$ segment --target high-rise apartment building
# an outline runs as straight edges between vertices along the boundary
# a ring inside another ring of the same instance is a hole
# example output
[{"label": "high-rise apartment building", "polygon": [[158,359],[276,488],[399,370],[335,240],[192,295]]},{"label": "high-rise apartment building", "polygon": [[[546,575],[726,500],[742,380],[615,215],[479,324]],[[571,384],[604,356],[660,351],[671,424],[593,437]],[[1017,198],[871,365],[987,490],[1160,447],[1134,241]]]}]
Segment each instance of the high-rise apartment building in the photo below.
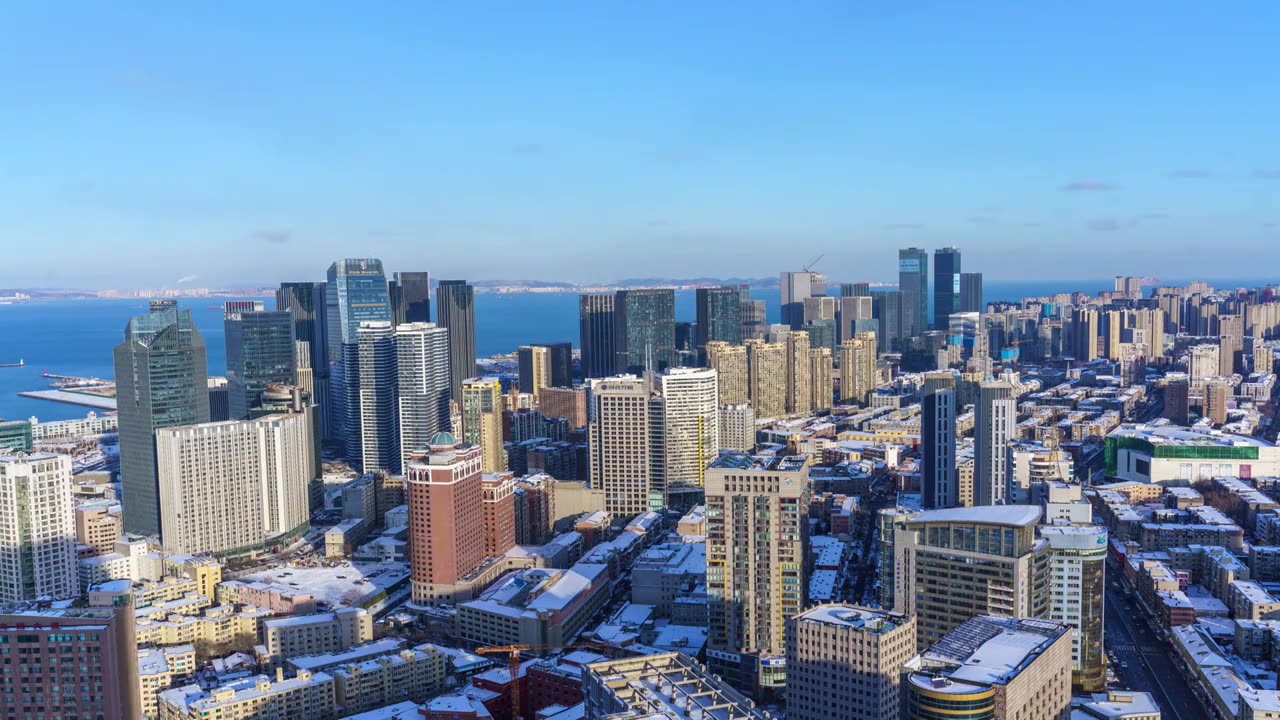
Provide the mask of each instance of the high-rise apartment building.
[{"label": "high-rise apartment building", "polygon": [[482,521],[484,545],[486,557],[499,556],[510,550],[516,544],[515,517],[515,483],[514,474],[509,472],[483,474],[482,481]]},{"label": "high-rise apartment building", "polygon": [[606,377],[613,374],[616,361],[616,349],[614,337],[615,317],[615,296],[603,294],[585,294],[579,296],[580,341],[582,374],[584,378],[597,378]]},{"label": "high-rise apartment building", "polygon": [[360,402],[358,356],[358,330],[363,322],[392,322],[387,283],[380,260],[367,258],[338,260],[328,268],[326,288],[326,337],[328,344],[330,391],[328,414],[329,437],[345,443],[345,456],[349,461],[360,458]]},{"label": "high-rise apartment building", "polygon": [[12,651],[14,682],[0,685],[0,714],[7,718],[30,717],[107,720],[135,720],[143,715],[135,629],[134,609],[128,580],[115,580],[89,593],[89,607],[13,607],[0,615],[0,646]]},{"label": "high-rise apartment building", "polygon": [[346,459],[349,465],[364,472],[382,470],[398,475],[401,468],[400,430],[399,426],[397,350],[396,333],[390,322],[366,321],[357,330],[354,379],[356,384],[355,424],[349,428]]},{"label": "high-rise apartment building", "polygon": [[749,399],[749,391],[747,347],[743,345],[731,345],[722,341],[710,341],[705,348],[707,366],[717,371],[718,379],[719,401],[721,405],[747,403]]},{"label": "high-rise apartment building", "polygon": [[1218,345],[1208,344],[1202,344],[1189,347],[1188,373],[1190,380],[1190,392],[1193,397],[1199,397],[1203,395],[1206,380],[1219,374],[1221,352]]},{"label": "high-rise apartment building", "polygon": [[1098,310],[1091,308],[1078,308],[1073,311],[1072,325],[1073,339],[1073,352],[1076,360],[1082,363],[1086,363],[1098,358],[1099,317]]},{"label": "high-rise apartment building", "polygon": [[402,466],[414,451],[426,449],[431,439],[441,432],[450,430],[450,396],[448,330],[428,322],[411,322],[396,327],[394,336],[396,355],[400,449]]},{"label": "high-rise apartment building", "polygon": [[1228,401],[1232,398],[1231,386],[1228,382],[1220,380],[1211,380],[1206,383],[1204,389],[1203,416],[1209,419],[1214,425],[1220,426],[1227,422]]},{"label": "high-rise apartment building", "polygon": [[464,380],[462,384],[461,406],[464,441],[481,447],[482,466],[484,473],[498,472],[506,469],[506,454],[504,449],[502,423],[504,404],[500,381],[494,377],[476,377]]},{"label": "high-rise apartment building", "polygon": [[819,348],[810,348],[809,353],[810,399],[809,403],[811,411],[815,412],[829,409],[832,405],[834,397],[833,361],[831,349],[824,347]]},{"label": "high-rise apartment building", "polygon": [[[276,294],[276,310],[289,312],[294,321],[294,335],[297,342],[306,342],[307,359],[305,367],[310,369],[311,379],[309,390],[318,409],[319,429],[322,439],[332,439],[329,428],[330,390],[330,376],[329,343],[327,338],[326,299],[326,282],[291,282],[282,283]],[[303,359],[300,355],[296,359],[298,368],[304,367]],[[303,385],[300,377],[297,384]],[[301,352],[300,345],[296,352]]]},{"label": "high-rise apartment building", "polygon": [[1072,626],[1072,684],[1085,692],[1103,692],[1106,687],[1103,620],[1105,597],[1104,577],[1108,551],[1108,534],[1105,526],[1090,524],[1074,525],[1057,524],[1042,526],[1041,535],[1048,543],[1050,604],[1048,618]]},{"label": "high-rise apartment building", "polygon": [[921,337],[928,328],[928,298],[929,287],[928,276],[929,256],[926,250],[918,248],[899,249],[899,282],[898,289],[901,294],[901,331],[904,338]]},{"label": "high-rise apartment building", "polygon": [[933,321],[933,329],[947,330],[951,314],[961,312],[960,303],[962,290],[961,267],[961,252],[957,247],[935,249],[933,259],[933,296],[934,300]]},{"label": "high-rise apartment building", "polygon": [[1176,377],[1168,377],[1175,373],[1168,373],[1167,378],[1167,384],[1165,390],[1163,417],[1179,425],[1187,425],[1189,418],[1190,396],[1190,384],[1189,375],[1178,373]]},{"label": "high-rise apartment building", "polygon": [[843,343],[839,349],[840,394],[842,401],[866,404],[870,395],[876,388],[877,337],[873,332],[860,333],[854,338]]},{"label": "high-rise apartment building", "polygon": [[1218,374],[1229,378],[1234,373],[1243,373],[1245,370],[1243,358],[1244,342],[1244,317],[1239,314],[1219,315],[1218,321],[1220,356],[1220,366]]},{"label": "high-rise apartment building", "polygon": [[905,718],[938,718],[1005,720],[1060,720],[1071,716],[1070,630],[1067,626],[1049,621],[983,615],[969,619],[906,663],[905,691]]},{"label": "high-rise apartment building", "polygon": [[706,347],[709,342],[722,341],[731,344],[739,344],[742,340],[742,291],[736,285],[711,288],[697,288],[696,293],[696,305],[695,344],[701,362],[706,363]]},{"label": "high-rise apartment building", "polygon": [[804,456],[753,457],[744,453],[725,452],[706,470],[706,541],[708,616],[707,658],[710,668],[738,688],[749,689],[758,697],[766,697],[785,686],[786,622],[804,608],[808,595],[808,459]]},{"label": "high-rise apartment building", "polygon": [[748,389],[749,399],[757,418],[781,418],[786,416],[787,365],[786,354],[786,344],[782,342],[772,343],[757,339],[752,339],[745,342],[748,365]]},{"label": "high-rise apartment building", "polygon": [[446,280],[438,283],[436,307],[437,324],[447,329],[450,347],[451,398],[462,398],[462,382],[476,375],[476,350],[474,288],[462,280]]},{"label": "high-rise apartment building", "polygon": [[642,374],[648,370],[657,373],[676,366],[674,304],[674,290],[667,288],[620,290],[615,293],[614,310],[615,373]]},{"label": "high-rise apartment building", "polygon": [[41,453],[35,454],[19,453],[11,455],[0,453],[0,531],[5,541],[0,548],[0,602],[15,603],[42,598],[71,598],[79,593],[77,574],[76,533],[72,495],[72,468],[69,456]]},{"label": "high-rise apartment building", "polygon": [[1008,498],[1010,481],[1006,454],[1008,443],[1016,438],[1017,406],[1012,385],[1004,381],[985,381],[980,384],[975,411],[974,439],[975,451],[975,494],[974,501],[975,505],[997,505]]},{"label": "high-rise apartment building", "polygon": [[721,405],[720,410],[720,449],[725,450],[735,450],[747,453],[753,452],[755,445],[755,417],[751,405],[745,403]]},{"label": "high-rise apartment building", "polygon": [[536,405],[538,401],[541,389],[551,385],[551,360],[549,347],[534,345],[525,345],[519,347],[517,351],[518,369],[518,388],[521,393],[530,393],[533,397]]},{"label": "high-rise apartment building", "polygon": [[809,357],[810,346],[808,333],[802,330],[789,332],[786,342],[786,412],[792,415],[806,415],[811,412],[812,390],[812,382]]},{"label": "high-rise apartment building", "polygon": [[191,310],[177,310],[174,303],[164,303],[148,314],[132,318],[126,326],[124,341],[114,348],[120,454],[120,473],[126,532],[150,536],[160,534],[160,506],[156,465],[155,431],[161,428],[209,422],[209,393],[205,342],[191,320]]},{"label": "high-rise apartment building", "polygon": [[584,427],[587,423],[587,395],[585,387],[549,387],[542,390],[539,402],[539,410],[545,418],[558,418],[566,420],[571,428],[577,428]]},{"label": "high-rise apartment building", "polygon": [[256,301],[251,308],[233,308],[230,302],[224,314],[226,373],[228,388],[229,415],[231,419],[243,419],[249,417],[249,410],[258,400],[263,390],[270,384],[295,384],[297,370],[294,317],[287,311],[264,311],[262,301]]},{"label": "high-rise apartment building", "polygon": [[766,321],[766,311],[765,302],[761,300],[751,300],[744,295],[740,305],[741,315],[741,336],[743,340],[762,337]]},{"label": "high-rise apartment building", "polygon": [[1050,601],[1048,585],[1048,543],[1037,537],[1036,528],[1042,512],[1038,506],[984,506],[927,511],[911,516],[900,516],[893,529],[893,610],[917,616],[917,647],[931,645],[966,620],[977,615],[996,614],[1018,618],[1047,616]]},{"label": "high-rise apartment building", "polygon": [[673,368],[657,378],[657,384],[662,398],[660,418],[650,418],[661,423],[661,431],[658,435],[659,442],[652,447],[654,466],[651,472],[651,493],[665,493],[666,507],[689,507],[697,502],[686,502],[685,498],[701,496],[704,483],[704,470],[719,455],[719,407],[717,387],[717,372],[713,369]]},{"label": "high-rise apartment building", "polygon": [[942,509],[961,506],[957,471],[956,434],[957,398],[955,384],[955,376],[948,372],[938,372],[925,374],[922,392],[921,431],[922,459],[921,464],[921,484],[923,507],[930,509]]},{"label": "high-rise apartment building", "polygon": [[200,424],[157,430],[157,443],[162,511],[161,540],[167,551],[190,554],[210,552],[220,556],[249,554],[275,544],[284,544],[308,530],[310,485],[316,477],[313,429],[309,415],[273,415],[250,420]]},{"label": "high-rise apartment building", "polygon": [[483,487],[481,451],[478,445],[459,443],[450,433],[442,432],[430,440],[429,453],[422,459],[408,463],[405,474],[406,496],[409,514],[409,537],[412,602],[418,605],[436,605],[455,602],[451,589],[465,576],[480,566],[486,558],[482,511]]},{"label": "high-rise apartment building", "polygon": [[982,312],[984,308],[983,295],[983,273],[975,273],[965,272],[960,274],[960,283],[959,312]]},{"label": "high-rise apartment building", "polygon": [[787,717],[797,720],[880,720],[900,717],[901,676],[900,667],[915,655],[915,623],[913,617],[891,612],[836,604],[819,606],[792,617],[788,624],[786,663],[786,689]]},{"label": "high-rise apartment building", "polygon": [[648,511],[651,486],[651,445],[649,392],[644,382],[633,375],[592,380],[590,393],[591,417],[589,428],[590,476],[591,486],[604,492],[605,510],[617,517],[629,517]]},{"label": "high-rise apartment building", "polygon": [[425,323],[431,321],[431,306],[430,277],[428,272],[396,272],[389,284],[389,295],[393,326],[397,326],[408,323]]}]

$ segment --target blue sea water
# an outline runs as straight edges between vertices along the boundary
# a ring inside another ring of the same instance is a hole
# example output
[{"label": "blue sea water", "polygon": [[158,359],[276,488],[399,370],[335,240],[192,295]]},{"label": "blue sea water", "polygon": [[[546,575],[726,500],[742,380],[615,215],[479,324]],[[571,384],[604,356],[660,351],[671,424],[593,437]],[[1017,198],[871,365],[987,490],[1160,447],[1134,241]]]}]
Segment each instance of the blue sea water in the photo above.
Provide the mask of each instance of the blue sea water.
[{"label": "blue sea water", "polygon": [[[48,383],[40,376],[45,369],[56,374],[113,378],[112,348],[121,341],[127,319],[147,311],[146,300],[131,299],[31,302],[0,306],[0,364],[25,360],[25,368],[0,368],[0,418],[21,419],[36,416],[47,421],[85,416],[89,408],[16,396],[19,391],[47,389]],[[477,354],[482,357],[512,351],[519,345],[534,342],[571,341],[578,345],[577,294],[568,293],[538,293],[504,294],[482,293],[476,295]],[[179,306],[192,309],[194,321],[207,343],[209,375],[222,375],[225,369],[224,338],[221,304],[225,298],[184,299]],[[1112,287],[1111,280],[1080,282],[986,283],[983,301],[1008,300],[1074,290],[1093,293]],[[680,291],[676,297],[677,320],[694,320],[694,291]],[[756,290],[751,296],[766,302],[768,322],[777,322],[779,315],[778,290]]]}]

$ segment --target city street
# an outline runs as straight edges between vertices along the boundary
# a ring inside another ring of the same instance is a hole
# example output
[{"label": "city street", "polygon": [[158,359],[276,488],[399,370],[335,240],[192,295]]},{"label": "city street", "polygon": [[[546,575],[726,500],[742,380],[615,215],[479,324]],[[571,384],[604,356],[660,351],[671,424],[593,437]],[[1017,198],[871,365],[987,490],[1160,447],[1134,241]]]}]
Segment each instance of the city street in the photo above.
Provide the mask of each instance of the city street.
[{"label": "city street", "polygon": [[[1209,716],[1189,686],[1175,662],[1171,646],[1155,636],[1138,603],[1124,596],[1119,579],[1108,568],[1105,620],[1105,645],[1118,661],[1111,667],[1123,684],[1129,688],[1151,692],[1167,720],[1201,720]],[[1120,663],[1128,664],[1127,668],[1121,667]]]}]

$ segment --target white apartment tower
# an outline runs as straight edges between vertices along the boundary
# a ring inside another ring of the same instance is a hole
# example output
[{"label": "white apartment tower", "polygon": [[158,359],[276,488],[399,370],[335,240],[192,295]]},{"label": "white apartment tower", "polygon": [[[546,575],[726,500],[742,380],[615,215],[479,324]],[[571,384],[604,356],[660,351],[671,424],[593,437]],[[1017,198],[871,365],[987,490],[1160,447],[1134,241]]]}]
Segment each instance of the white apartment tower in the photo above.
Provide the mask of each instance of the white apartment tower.
[{"label": "white apartment tower", "polygon": [[736,450],[749,453],[753,451],[755,446],[755,417],[752,407],[748,404],[723,405],[720,409],[720,448],[728,450]]},{"label": "white apartment tower", "polygon": [[448,330],[433,323],[415,322],[398,326],[395,331],[395,340],[398,375],[398,409],[400,432],[400,449],[402,464],[416,451],[429,449],[431,439],[438,433],[450,430],[451,381],[449,374]]},{"label": "white apartment tower", "polygon": [[1009,467],[1006,456],[1008,443],[1015,438],[1017,414],[1016,401],[1012,385],[1004,381],[984,381],[980,386],[975,412],[975,476],[974,505],[996,505],[1008,499],[1010,482]]},{"label": "white apartment tower", "polygon": [[619,517],[630,517],[649,510],[650,476],[650,414],[649,393],[644,381],[632,374],[590,381],[591,420],[589,424],[590,476],[592,487],[600,489],[605,493],[605,510]]},{"label": "white apartment tower", "polygon": [[704,484],[704,471],[719,455],[719,412],[717,382],[717,371],[713,369],[673,368],[657,378],[662,398],[662,439],[660,463],[663,469],[664,488],[667,496],[692,491],[700,492]]},{"label": "white apartment tower", "polygon": [[44,597],[66,598],[78,594],[75,523],[72,496],[72,471],[70,459],[63,454],[20,454],[0,456],[0,545],[0,602],[15,603]]}]

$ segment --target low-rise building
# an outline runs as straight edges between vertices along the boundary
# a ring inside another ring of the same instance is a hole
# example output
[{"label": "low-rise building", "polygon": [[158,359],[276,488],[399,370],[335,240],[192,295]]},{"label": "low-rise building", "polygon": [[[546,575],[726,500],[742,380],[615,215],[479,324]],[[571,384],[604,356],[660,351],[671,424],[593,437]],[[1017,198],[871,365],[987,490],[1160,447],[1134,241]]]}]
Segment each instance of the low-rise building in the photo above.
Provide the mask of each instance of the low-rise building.
[{"label": "low-rise building", "polygon": [[275,681],[264,675],[252,677],[205,692],[199,685],[189,685],[161,692],[158,699],[159,720],[248,720],[262,718],[277,720],[331,720],[337,716],[333,678],[324,672],[314,674],[304,670],[291,679],[285,679],[278,670]]},{"label": "low-rise building", "polygon": [[444,689],[448,671],[448,656],[434,645],[426,644],[354,663],[339,666],[331,671],[335,684],[336,702],[344,713],[365,712],[381,706],[404,701],[421,702]]},{"label": "low-rise building", "polygon": [[787,646],[787,716],[799,720],[875,720],[900,717],[900,668],[915,653],[915,617],[842,605],[822,605],[797,615],[788,621]]},{"label": "low-rise building", "polygon": [[217,587],[217,601],[222,604],[237,605],[248,605],[271,610],[275,615],[303,615],[315,613],[317,602],[314,596],[297,588],[287,585],[258,582],[245,582],[232,580],[220,583]]},{"label": "low-rise building", "polygon": [[536,568],[513,571],[484,591],[478,599],[462,603],[457,608],[458,633],[468,641],[481,645],[525,644],[538,646],[561,645],[576,636],[607,602],[613,589],[608,565],[580,562],[567,570]]},{"label": "low-rise building", "polygon": [[263,661],[277,663],[291,657],[341,651],[371,640],[373,635],[373,618],[369,612],[360,608],[342,608],[332,612],[267,620],[263,623],[262,638],[267,656]]},{"label": "low-rise building", "polygon": [[738,720],[765,720],[767,716],[744,696],[682,653],[674,652],[622,659],[606,660],[587,665],[583,672],[584,713],[586,718],[602,718],[628,712],[627,717],[646,718],[734,718]]},{"label": "low-rise building", "polygon": [[146,648],[138,650],[139,682],[143,712],[146,718],[155,718],[158,713],[157,695],[161,691],[170,687],[177,678],[185,677],[196,670],[196,654],[193,646],[188,644],[159,648]]}]

